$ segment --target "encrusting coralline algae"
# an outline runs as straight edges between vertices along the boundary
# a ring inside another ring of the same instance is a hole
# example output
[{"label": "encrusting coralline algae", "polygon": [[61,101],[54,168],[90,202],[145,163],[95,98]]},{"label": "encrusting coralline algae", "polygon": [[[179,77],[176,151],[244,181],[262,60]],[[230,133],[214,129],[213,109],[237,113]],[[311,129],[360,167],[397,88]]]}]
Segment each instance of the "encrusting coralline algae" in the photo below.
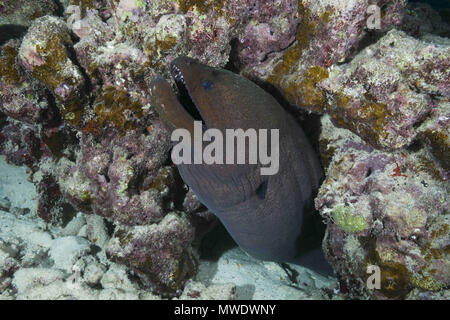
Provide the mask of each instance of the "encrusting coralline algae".
[{"label": "encrusting coralline algae", "polygon": [[[66,227],[33,252],[23,254],[17,239],[0,243],[0,292],[15,290],[18,298],[54,298],[66,296],[74,298],[150,297],[130,280],[119,290],[113,286],[131,270],[139,277],[141,286],[166,297],[188,296],[183,287],[198,271],[198,242],[216,220],[185,187],[170,162],[170,133],[160,121],[151,104],[148,83],[157,73],[169,78],[169,63],[179,55],[186,55],[212,66],[226,67],[244,75],[282,98],[297,118],[305,118],[308,111],[321,115],[320,153],[326,177],[314,204],[328,226],[323,246],[337,274],[342,295],[355,298],[442,298],[448,295],[448,205],[450,65],[449,27],[431,7],[421,4],[407,5],[405,0],[353,1],[310,0],[230,1],[64,0],[61,8],[51,0],[0,2],[0,25],[15,25],[28,28],[23,36],[2,42],[0,58],[0,152],[9,163],[27,167],[38,194],[37,215],[52,228]],[[51,241],[72,250],[74,262],[69,272],[85,278],[84,284],[69,292],[62,287],[68,280],[62,269],[46,269],[47,265],[27,264],[20,260],[21,255],[49,256],[48,265],[59,260],[51,259],[59,250],[49,251]],[[378,265],[383,271],[382,290],[367,290],[367,265]],[[367,10],[372,3],[382,9],[380,30],[369,29]],[[102,258],[91,259],[93,249],[82,238],[101,247]],[[222,298],[235,298],[234,288],[226,286]],[[15,221],[10,204],[2,218]],[[201,284],[188,282],[191,291],[206,290]],[[38,223],[30,217],[19,223]],[[6,210],[7,204],[0,199],[0,210]],[[73,208],[81,214],[73,217]],[[94,291],[101,284],[103,291]]]}]

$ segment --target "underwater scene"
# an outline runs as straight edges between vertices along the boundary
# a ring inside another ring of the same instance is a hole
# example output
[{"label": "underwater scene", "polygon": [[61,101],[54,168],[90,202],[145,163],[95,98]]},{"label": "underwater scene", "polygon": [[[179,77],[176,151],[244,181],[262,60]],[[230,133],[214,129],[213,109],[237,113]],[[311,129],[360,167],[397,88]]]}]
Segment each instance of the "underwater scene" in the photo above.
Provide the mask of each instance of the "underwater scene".
[{"label": "underwater scene", "polygon": [[361,0],[0,0],[0,300],[275,300],[450,300],[450,232],[449,227],[450,125],[450,5],[449,1]]}]

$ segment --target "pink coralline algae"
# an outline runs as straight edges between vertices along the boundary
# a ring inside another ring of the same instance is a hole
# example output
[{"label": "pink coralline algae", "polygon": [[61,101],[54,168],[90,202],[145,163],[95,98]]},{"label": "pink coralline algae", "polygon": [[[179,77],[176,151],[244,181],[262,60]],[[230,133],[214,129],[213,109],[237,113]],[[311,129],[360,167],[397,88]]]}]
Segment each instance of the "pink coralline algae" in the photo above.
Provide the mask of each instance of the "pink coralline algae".
[{"label": "pink coralline algae", "polygon": [[83,134],[81,141],[81,149],[77,159],[73,162],[68,160],[60,161],[58,168],[59,172],[58,179],[63,193],[75,206],[81,210],[104,216],[128,225],[140,225],[157,222],[162,219],[165,213],[165,199],[171,196],[171,184],[173,184],[173,168],[163,166],[170,146],[163,130],[154,125],[153,129],[149,135],[130,133],[123,137],[117,136],[113,133],[107,133],[98,143],[93,134]]},{"label": "pink coralline algae", "polygon": [[400,23],[403,13],[407,1],[375,1],[371,3],[367,1],[321,1],[319,5],[316,1],[303,0],[298,3],[298,15],[300,19],[295,40],[285,51],[271,53],[262,63],[244,68],[243,73],[253,79],[262,79],[280,91],[284,97],[290,103],[317,112],[322,112],[324,101],[324,93],[315,86],[322,80],[328,78],[329,74],[328,68],[335,63],[342,62],[353,53],[364,36],[370,31],[367,25],[369,5],[373,4],[384,8],[384,13],[380,22],[380,28],[385,29],[394,24]]},{"label": "pink coralline algae", "polygon": [[185,281],[195,274],[197,266],[197,259],[190,246],[194,239],[194,234],[193,229],[186,217],[175,212],[171,212],[165,216],[159,224],[155,225],[138,226],[129,228],[119,228],[113,236],[106,249],[107,255],[114,261],[123,263],[132,268],[145,284],[161,294],[171,296],[178,293],[179,288],[183,286]]},{"label": "pink coralline algae", "polygon": [[298,1],[250,1],[248,8],[249,21],[246,25],[242,33],[238,34],[236,49],[240,65],[251,66],[256,65],[267,59],[269,54],[280,51],[288,47],[295,39],[297,26],[300,20],[298,12]]},{"label": "pink coralline algae", "polygon": [[[334,127],[328,116],[322,119],[323,130],[321,135],[322,157],[331,159],[326,172],[327,176],[315,201],[316,207],[328,223],[327,231],[323,244],[327,257],[337,273],[340,283],[341,291],[350,297],[393,298],[405,298],[413,290],[436,292],[448,286],[450,281],[448,251],[449,240],[448,193],[448,184],[444,178],[444,172],[435,161],[426,148],[390,153],[375,150],[349,131]],[[366,282],[372,273],[367,271],[371,265],[379,267],[381,274],[381,290],[369,289]]]}]

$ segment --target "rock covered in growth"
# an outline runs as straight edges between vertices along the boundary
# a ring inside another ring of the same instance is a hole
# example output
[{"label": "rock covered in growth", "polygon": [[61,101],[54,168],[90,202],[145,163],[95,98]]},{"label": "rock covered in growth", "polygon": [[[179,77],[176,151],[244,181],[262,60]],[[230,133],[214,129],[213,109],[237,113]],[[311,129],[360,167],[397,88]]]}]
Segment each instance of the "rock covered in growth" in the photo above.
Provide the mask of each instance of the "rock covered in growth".
[{"label": "rock covered in growth", "polygon": [[[99,216],[86,216],[80,213],[70,221],[63,230],[59,227],[46,224],[28,209],[23,209],[12,206],[18,199],[12,199],[9,212],[0,211],[0,299],[108,299],[161,299],[162,297],[151,294],[147,287],[143,287],[137,278],[132,276],[133,271],[124,265],[117,264],[107,259],[105,252],[108,240],[102,241],[92,236],[89,231],[83,236],[83,226],[88,228],[105,228]],[[232,290],[232,286],[220,286],[221,291],[214,294],[213,290],[219,286],[208,288],[200,286],[201,294],[206,298],[220,297],[225,298],[225,290]],[[182,235],[192,236],[191,232],[177,228],[183,224],[170,220],[166,227],[172,226],[180,235],[179,241],[190,240],[186,238],[181,239]],[[177,251],[166,246],[166,250],[160,254]],[[25,179],[25,175],[20,175],[14,178]]]},{"label": "rock covered in growth", "polygon": [[48,15],[56,15],[58,10],[57,4],[52,0],[36,0],[32,1],[24,0],[19,0],[15,1],[4,1],[0,2],[0,25],[13,25],[28,26],[36,19],[43,16]]},{"label": "rock covered in growth", "polygon": [[285,1],[279,0],[274,1],[248,1],[247,5],[244,9],[248,16],[246,25],[243,27],[243,31],[239,32],[236,45],[237,56],[240,65],[250,67],[259,64],[269,57],[272,52],[279,52],[288,47],[295,40],[295,36],[298,24],[300,20],[298,13],[298,0],[293,0]]},{"label": "rock covered in growth", "polygon": [[122,263],[128,266],[137,273],[144,283],[162,294],[171,296],[175,294],[180,294],[185,282],[195,274],[197,266],[197,260],[189,245],[194,241],[194,228],[183,214],[173,212],[166,215],[162,221],[158,224],[131,227],[119,227],[115,232],[106,249],[107,255],[114,261]]},{"label": "rock covered in growth", "polygon": [[300,19],[295,42],[282,52],[275,52],[261,64],[244,69],[244,74],[251,78],[264,80],[280,91],[286,100],[291,104],[303,107],[316,112],[322,112],[325,99],[325,95],[316,85],[321,81],[329,77],[328,68],[333,64],[344,61],[357,47],[367,29],[368,9],[370,5],[377,5],[384,8],[381,21],[380,28],[385,29],[391,25],[400,23],[406,1],[402,0],[388,1],[339,1],[329,0],[325,1],[301,0],[298,4],[298,15]]},{"label": "rock covered in growth", "polygon": [[[328,116],[322,120],[323,131],[321,135],[322,158],[327,165],[327,176],[319,191],[315,204],[320,213],[327,221],[328,226],[323,245],[327,258],[334,268],[340,281],[341,291],[352,297],[403,298],[414,288],[421,291],[438,291],[448,287],[450,278],[450,260],[448,254],[448,229],[449,223],[448,206],[448,196],[449,189],[444,170],[440,168],[426,148],[390,153],[375,150],[355,135],[346,130],[334,127]],[[369,265],[379,266],[381,273],[381,290],[371,290],[367,288],[366,282],[370,274],[366,271]]]},{"label": "rock covered in growth", "polygon": [[434,34],[443,37],[450,37],[450,25],[446,22],[444,22],[440,14],[433,9],[428,3],[422,2],[410,2],[407,7],[404,18],[402,22],[401,29],[410,35],[417,37],[418,36],[423,36],[427,34]]},{"label": "rock covered in growth", "polygon": [[172,167],[163,167],[171,143],[166,136],[166,132],[156,122],[147,134],[131,132],[122,137],[113,130],[106,134],[98,141],[93,134],[83,134],[81,141],[81,150],[75,162],[65,159],[60,160],[58,167],[58,181],[62,193],[74,205],[82,211],[94,213],[128,225],[142,225],[160,221],[167,212],[167,207],[172,196],[174,181]]},{"label": "rock covered in growth", "polygon": [[35,20],[30,27],[22,42],[19,52],[19,61],[27,71],[49,89],[58,101],[58,106],[62,116],[65,120],[74,125],[79,125],[84,99],[85,79],[82,72],[73,59],[71,50],[73,50],[73,44],[70,31],[64,21],[58,18],[50,16],[46,16]]},{"label": "rock covered in growth", "polygon": [[12,40],[1,46],[0,66],[0,153],[5,155],[9,161],[17,165],[26,165],[34,171],[38,170],[41,161],[47,160],[52,157],[59,158],[64,155],[69,156],[73,151],[65,150],[67,146],[76,143],[71,130],[61,121],[59,112],[45,86],[24,71],[23,66],[18,62],[19,56],[20,41]]},{"label": "rock covered in growth", "polygon": [[10,117],[27,123],[32,124],[42,119],[44,111],[48,108],[48,103],[45,94],[45,88],[38,82],[26,76],[21,68],[17,63],[17,57],[20,45],[20,41],[16,40],[12,40],[1,46],[0,65],[0,111]]},{"label": "rock covered in growth", "polygon": [[[348,64],[334,67],[329,77],[318,85],[327,92],[327,101],[325,109],[331,116],[336,125],[349,129],[377,148],[386,149],[397,149],[410,145],[422,129],[420,125],[424,120],[431,117],[435,118],[438,113],[445,118],[449,116],[448,102],[450,98],[450,80],[448,76],[448,70],[450,66],[450,41],[431,37],[432,41],[420,40],[411,37],[400,31],[392,30],[376,43],[368,47],[360,53]],[[444,120],[444,128],[449,128]],[[440,131],[447,131],[441,127]]]},{"label": "rock covered in growth", "polygon": [[101,19],[101,17],[93,12],[89,11],[87,15],[80,20],[76,20],[77,16],[68,16],[67,21],[68,25],[71,26],[72,32],[80,39],[74,45],[77,61],[83,69],[94,77],[90,79],[93,89],[96,89],[97,85],[94,70],[95,72],[95,62],[100,51],[100,48],[103,48],[108,41],[111,47],[111,40],[113,40],[114,36],[113,28]]},{"label": "rock covered in growth", "polygon": [[132,1],[121,1],[114,11],[113,16],[116,22],[117,36],[131,42],[149,58],[149,66],[161,73],[168,74],[167,64],[175,57],[183,54],[193,56],[206,63],[217,66],[226,64],[231,49],[230,42],[237,29],[241,24],[242,6],[235,2],[223,1],[210,2],[181,0],[177,1]]},{"label": "rock covered in growth", "polygon": [[39,193],[38,208],[37,212],[38,216],[48,223],[53,223],[57,222],[58,218],[61,218],[62,200],[60,188],[54,176],[49,174],[45,174],[37,178],[40,180],[36,183],[37,187],[37,192]]},{"label": "rock covered in growth", "polygon": [[450,100],[439,103],[436,107],[431,110],[430,115],[420,126],[417,130],[419,139],[427,145],[428,145],[430,150],[433,155],[439,162],[442,167],[448,171],[450,168]]},{"label": "rock covered in growth", "polygon": [[115,39],[118,43],[123,42],[132,43],[135,48],[141,50],[148,58],[147,66],[162,74],[168,75],[167,66],[174,57],[181,55],[187,55],[213,66],[226,66],[233,46],[236,55],[241,61],[238,65],[257,64],[264,60],[269,53],[286,48],[294,39],[295,31],[298,23],[297,8],[297,1],[263,1],[247,0],[243,2],[233,1],[191,1],[187,0],[167,1],[143,1],[131,0],[120,2],[112,8],[110,24],[116,31]]},{"label": "rock covered in growth", "polygon": [[[49,16],[36,20],[23,40],[18,55],[21,66],[35,79],[52,93],[64,122],[76,127],[79,146],[73,148],[74,153],[70,155],[64,149],[55,158],[59,161],[56,172],[50,168],[55,164],[49,164],[40,174],[41,179],[36,179],[40,191],[39,216],[52,223],[58,213],[59,200],[62,196],[82,211],[94,213],[128,225],[150,225],[160,222],[172,207],[173,187],[175,182],[173,169],[163,165],[167,159],[170,146],[168,134],[150,108],[148,92],[146,85],[155,72],[151,67],[151,57],[145,54],[145,50],[124,43],[123,32],[128,19],[115,19],[120,13],[129,10],[125,2],[111,8],[112,18],[108,23],[103,22],[105,12],[99,13],[100,6],[85,7],[83,1],[71,4],[81,6],[81,16],[77,17],[77,10],[68,9],[67,24],[61,19]],[[167,16],[158,23],[157,34],[159,42],[171,36],[171,24],[180,22],[178,18]],[[37,131],[52,136],[56,131],[40,126],[40,121],[35,121]],[[86,232],[87,236],[102,243],[108,241],[107,236],[99,239],[92,235],[92,228],[87,227]],[[189,241],[179,243],[183,253],[191,250]],[[147,278],[159,277],[154,270],[146,269],[140,273],[149,272]],[[159,263],[170,263],[172,257],[159,257]],[[37,140],[37,144],[46,146],[50,142]],[[14,127],[5,127],[9,133]],[[74,44],[74,34],[78,38]],[[36,163],[42,159],[37,156]],[[168,238],[172,229],[168,229]]]},{"label": "rock covered in growth", "polygon": [[0,153],[5,155],[9,162],[19,165],[25,165],[34,171],[38,170],[42,161],[46,161],[52,157],[59,158],[64,155],[69,156],[74,151],[66,150],[67,146],[75,142],[71,131],[61,121],[59,113],[49,97],[49,93],[41,83],[24,73],[23,67],[17,62],[20,42],[16,40],[12,40],[1,46],[0,65]]},{"label": "rock covered in growth", "polygon": [[184,211],[189,217],[191,222],[195,228],[195,239],[194,243],[199,243],[203,238],[216,224],[218,220],[216,216],[203,205],[191,189],[190,188],[184,196],[182,207]]}]

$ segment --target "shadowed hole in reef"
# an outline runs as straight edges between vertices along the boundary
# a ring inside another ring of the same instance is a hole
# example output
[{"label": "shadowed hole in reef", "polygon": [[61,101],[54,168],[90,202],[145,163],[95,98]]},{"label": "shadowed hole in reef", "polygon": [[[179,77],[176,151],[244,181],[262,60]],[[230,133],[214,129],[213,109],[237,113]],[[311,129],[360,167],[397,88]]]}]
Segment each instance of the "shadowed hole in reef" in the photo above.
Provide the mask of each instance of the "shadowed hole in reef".
[{"label": "shadowed hole in reef", "polygon": [[302,216],[302,222],[300,234],[296,241],[297,254],[297,259],[303,261],[298,263],[299,264],[315,271],[325,274],[331,275],[332,273],[331,267],[328,265],[324,258],[318,260],[318,255],[311,260],[305,259],[302,258],[313,252],[321,252],[322,241],[324,237],[326,229],[326,225],[324,224],[320,215],[314,207],[314,198],[316,197],[317,191],[316,191],[305,205]]},{"label": "shadowed hole in reef", "polygon": [[283,268],[287,275],[289,279],[292,283],[296,284],[298,283],[298,279],[299,273],[297,270],[293,269],[286,263],[281,263],[281,267]]},{"label": "shadowed hole in reef", "polygon": [[268,182],[268,180],[264,180],[258,187],[256,190],[256,192],[257,196],[261,199],[264,199],[266,194]]},{"label": "shadowed hole in reef", "polygon": [[239,73],[242,68],[242,64],[239,59],[238,54],[238,49],[239,41],[237,38],[233,38],[230,42],[230,46],[231,48],[229,58],[227,63],[224,68],[225,69],[235,73]]},{"label": "shadowed hole in reef", "polygon": [[417,152],[423,148],[423,146],[422,142],[417,139],[413,141],[406,149],[411,152]]},{"label": "shadowed hole in reef", "polygon": [[[188,192],[188,188],[186,188],[184,182],[181,177],[178,170],[177,169],[173,170],[173,185],[171,189],[171,193],[168,197],[173,201],[173,205],[176,210],[182,211],[184,210],[183,205],[184,200],[187,192]],[[169,156],[168,156],[166,160],[163,165],[164,166],[169,166],[174,167],[174,165],[172,161],[170,156]],[[172,149],[167,153],[170,155],[172,151]]]},{"label": "shadowed hole in reef", "polygon": [[385,35],[387,31],[369,30],[363,35],[363,36],[356,47],[350,49],[348,56],[342,61],[337,63],[337,65],[342,65],[350,63],[355,57],[357,55],[361,52],[366,48],[374,44]]},{"label": "shadowed hole in reef", "polygon": [[238,246],[229,234],[225,227],[221,223],[217,223],[217,225],[207,234],[206,234],[201,243],[200,248],[201,255],[200,258],[209,261],[216,261],[227,251]]},{"label": "shadowed hole in reef", "polygon": [[[127,191],[130,198],[134,196],[135,195],[140,195],[144,180],[145,177],[147,173],[146,170],[139,170],[135,176],[129,181]],[[129,159],[128,157],[127,160],[131,159],[132,155]]]},{"label": "shadowed hole in reef", "polygon": [[430,111],[429,111],[413,123],[413,128],[416,129],[420,127],[424,122],[432,116],[432,112]]},{"label": "shadowed hole in reef", "polygon": [[64,227],[76,216],[78,211],[70,204],[68,203],[63,203],[61,206],[61,211],[62,215],[61,218],[62,226]]},{"label": "shadowed hole in reef", "polygon": [[60,17],[63,17],[64,13],[64,7],[61,2],[60,0],[53,0],[53,2],[56,6],[57,7],[56,11],[56,15]]},{"label": "shadowed hole in reef", "polygon": [[11,24],[7,24],[5,25],[0,25],[0,45],[2,45],[8,41],[12,39],[15,39],[22,38],[25,34],[28,28],[24,26],[20,25]]},{"label": "shadowed hole in reef", "polygon": [[7,122],[6,118],[7,120],[7,116],[4,114],[0,112],[0,129],[1,131],[6,124]]},{"label": "shadowed hole in reef", "polygon": [[[83,68],[78,60],[76,52],[74,47],[68,46],[66,46],[66,51],[69,58],[73,64],[77,66],[82,75],[84,79],[84,86],[82,89],[82,94],[89,99],[89,105],[93,104],[95,99],[95,95],[91,95],[92,89],[93,91],[93,86],[91,81],[91,77],[87,74],[87,71]],[[73,34],[71,34],[71,37],[74,45],[75,44],[79,41],[79,38]]]},{"label": "shadowed hole in reef", "polygon": [[113,233],[114,233],[115,227],[114,223],[106,218],[105,217],[104,222],[107,232],[108,236],[111,237],[112,237]]}]

